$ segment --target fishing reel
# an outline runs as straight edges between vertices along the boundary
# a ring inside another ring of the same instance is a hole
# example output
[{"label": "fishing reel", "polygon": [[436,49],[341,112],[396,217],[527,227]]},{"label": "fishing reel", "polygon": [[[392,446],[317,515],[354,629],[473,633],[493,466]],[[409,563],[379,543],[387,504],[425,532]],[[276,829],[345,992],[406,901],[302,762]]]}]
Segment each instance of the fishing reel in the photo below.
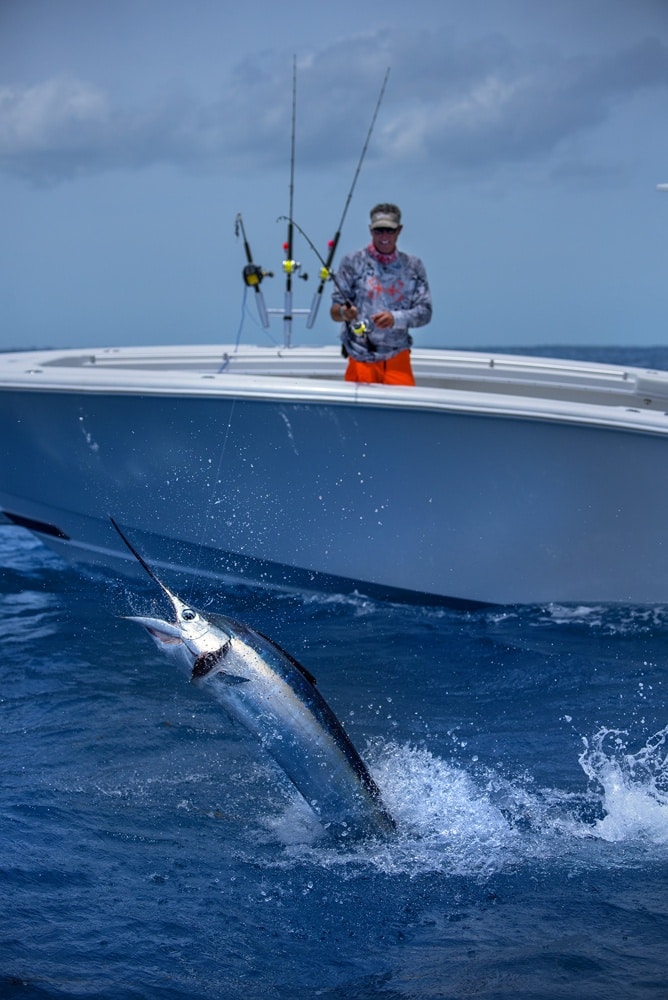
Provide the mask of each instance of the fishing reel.
[{"label": "fishing reel", "polygon": [[[356,321],[344,321],[349,331],[354,335],[360,338],[364,338],[368,330],[367,324],[362,320],[360,319]],[[341,310],[351,307],[351,303],[346,299],[345,306],[341,305]],[[343,319],[343,311],[341,314]]]},{"label": "fishing reel", "polygon": [[[294,260],[283,260],[283,270],[286,275],[299,277],[306,282],[308,279],[308,273],[298,274],[301,268],[301,263]],[[285,246],[284,249],[288,249]]]},{"label": "fishing reel", "polygon": [[245,284],[250,287],[255,287],[259,286],[264,277],[274,277],[273,272],[263,270],[260,266],[249,262],[243,269],[242,275]]}]

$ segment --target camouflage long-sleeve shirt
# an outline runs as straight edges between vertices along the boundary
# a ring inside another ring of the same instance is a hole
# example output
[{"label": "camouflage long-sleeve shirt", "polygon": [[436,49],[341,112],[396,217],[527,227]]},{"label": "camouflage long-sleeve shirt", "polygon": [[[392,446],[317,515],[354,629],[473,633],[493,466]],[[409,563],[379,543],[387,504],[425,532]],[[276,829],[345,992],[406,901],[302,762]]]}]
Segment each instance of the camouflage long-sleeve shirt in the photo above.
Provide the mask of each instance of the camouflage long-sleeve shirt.
[{"label": "camouflage long-sleeve shirt", "polygon": [[[431,296],[424,264],[416,257],[397,250],[387,262],[367,247],[343,257],[337,275],[337,287],[332,296],[332,303],[342,305],[346,300],[356,306],[361,321],[367,326],[364,335],[355,335],[348,324],[343,324],[341,331],[341,340],[347,354],[359,361],[374,361],[387,359],[410,347],[413,342],[408,329],[425,325],[431,320],[432,312]],[[372,323],[371,316],[382,311],[391,311],[395,324],[389,329],[379,329]]]}]

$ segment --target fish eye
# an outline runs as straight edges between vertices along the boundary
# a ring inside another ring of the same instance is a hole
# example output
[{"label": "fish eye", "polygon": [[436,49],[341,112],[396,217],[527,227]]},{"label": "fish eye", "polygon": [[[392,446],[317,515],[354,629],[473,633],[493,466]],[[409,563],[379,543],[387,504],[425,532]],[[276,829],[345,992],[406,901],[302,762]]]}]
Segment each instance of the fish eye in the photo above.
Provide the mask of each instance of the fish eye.
[{"label": "fish eye", "polygon": [[182,620],[187,621],[192,621],[197,618],[197,612],[192,609],[188,608],[184,608],[181,613]]}]

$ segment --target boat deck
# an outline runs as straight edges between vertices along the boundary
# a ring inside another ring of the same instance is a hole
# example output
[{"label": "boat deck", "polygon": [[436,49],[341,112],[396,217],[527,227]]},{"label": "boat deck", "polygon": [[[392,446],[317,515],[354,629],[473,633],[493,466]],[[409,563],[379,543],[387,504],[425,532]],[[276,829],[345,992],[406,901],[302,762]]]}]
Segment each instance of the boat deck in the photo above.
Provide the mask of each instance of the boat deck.
[{"label": "boat deck", "polygon": [[[37,387],[70,388],[75,384],[131,386],[169,384],[173,389],[177,381],[206,380],[211,391],[223,391],[229,376],[252,379],[287,380],[303,382],[321,381],[343,385],[344,361],[336,347],[302,348],[217,347],[212,345],[109,348],[94,350],[51,350],[0,354],[0,387],[33,383]],[[668,408],[668,372],[549,358],[480,352],[416,349],[411,354],[418,389],[545,399],[667,412]]]}]

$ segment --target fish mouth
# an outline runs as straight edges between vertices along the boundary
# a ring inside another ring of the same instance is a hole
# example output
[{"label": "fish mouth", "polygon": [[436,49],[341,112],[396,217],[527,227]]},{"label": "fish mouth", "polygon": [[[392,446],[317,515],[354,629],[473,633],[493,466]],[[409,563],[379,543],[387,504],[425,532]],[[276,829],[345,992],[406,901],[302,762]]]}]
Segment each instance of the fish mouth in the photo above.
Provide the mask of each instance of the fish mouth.
[{"label": "fish mouth", "polygon": [[135,616],[124,616],[125,620],[134,622],[142,626],[151,636],[157,642],[164,645],[173,645],[183,643],[184,639],[182,632],[177,626],[163,620],[149,617]]},{"label": "fish mouth", "polygon": [[192,663],[192,680],[198,680],[213,672],[227,653],[229,646],[229,641],[212,650],[202,650],[198,648],[192,637],[186,634],[179,626],[161,619],[139,616],[124,616],[126,620],[132,621],[142,626],[154,640],[159,647],[183,647],[188,653]]}]

